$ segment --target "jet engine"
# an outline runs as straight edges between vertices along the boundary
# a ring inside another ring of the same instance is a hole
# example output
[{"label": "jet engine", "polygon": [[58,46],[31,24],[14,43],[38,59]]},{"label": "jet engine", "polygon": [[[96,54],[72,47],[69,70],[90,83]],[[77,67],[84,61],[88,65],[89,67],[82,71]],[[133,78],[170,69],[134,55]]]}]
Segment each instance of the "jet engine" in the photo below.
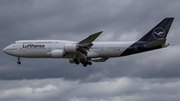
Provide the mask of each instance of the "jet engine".
[{"label": "jet engine", "polygon": [[64,46],[64,48],[65,52],[70,53],[71,52],[75,52],[79,49],[78,48],[77,44],[68,44]]},{"label": "jet engine", "polygon": [[52,57],[55,58],[62,58],[65,53],[63,50],[53,50],[51,53]]}]

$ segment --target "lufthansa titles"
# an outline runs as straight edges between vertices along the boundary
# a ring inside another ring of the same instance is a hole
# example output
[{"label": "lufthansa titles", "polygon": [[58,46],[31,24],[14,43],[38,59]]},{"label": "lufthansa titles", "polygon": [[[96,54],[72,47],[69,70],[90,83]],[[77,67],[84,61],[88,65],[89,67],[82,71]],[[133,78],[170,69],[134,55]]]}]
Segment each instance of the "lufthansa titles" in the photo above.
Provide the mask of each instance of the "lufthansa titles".
[{"label": "lufthansa titles", "polygon": [[27,44],[23,44],[23,48],[45,48],[45,45],[41,45],[29,44],[25,45]]}]

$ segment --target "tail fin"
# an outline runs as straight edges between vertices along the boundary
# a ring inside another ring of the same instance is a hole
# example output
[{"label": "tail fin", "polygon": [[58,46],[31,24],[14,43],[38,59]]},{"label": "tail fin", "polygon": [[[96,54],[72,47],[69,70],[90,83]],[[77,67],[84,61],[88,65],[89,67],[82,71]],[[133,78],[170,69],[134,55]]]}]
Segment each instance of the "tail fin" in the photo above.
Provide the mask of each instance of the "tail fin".
[{"label": "tail fin", "polygon": [[165,39],[168,33],[172,23],[174,19],[175,18],[166,18],[163,20],[151,30],[139,40],[137,41],[147,41],[151,42],[161,39]]},{"label": "tail fin", "polygon": [[120,56],[124,56],[134,54],[143,52],[148,51],[149,51],[161,48],[166,47],[170,44],[168,42],[166,45],[166,37],[173,21],[175,19],[173,18],[166,18],[163,20],[157,25],[152,29],[145,35],[139,40],[131,45],[131,46],[124,51]]}]

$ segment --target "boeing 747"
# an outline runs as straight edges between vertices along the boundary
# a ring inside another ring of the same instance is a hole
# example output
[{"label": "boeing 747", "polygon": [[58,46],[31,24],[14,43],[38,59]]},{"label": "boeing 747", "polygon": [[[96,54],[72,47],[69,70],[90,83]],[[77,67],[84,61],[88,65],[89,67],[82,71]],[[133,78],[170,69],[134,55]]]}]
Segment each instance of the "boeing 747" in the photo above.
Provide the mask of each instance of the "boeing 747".
[{"label": "boeing 747", "polygon": [[131,42],[94,42],[94,40],[103,32],[101,31],[91,35],[83,40],[78,42],[71,41],[57,40],[22,40],[16,41],[3,49],[4,52],[9,55],[14,56],[18,58],[17,64],[21,64],[20,58],[62,58],[69,59],[69,62],[72,63],[77,64],[82,63],[85,68],[88,65],[92,65],[92,62],[105,62],[107,59],[117,57],[125,56],[139,53],[153,50],[163,48],[169,46],[169,44],[166,40],[166,38],[174,18],[166,18],[163,20],[152,29],[150,31],[137,41]]}]

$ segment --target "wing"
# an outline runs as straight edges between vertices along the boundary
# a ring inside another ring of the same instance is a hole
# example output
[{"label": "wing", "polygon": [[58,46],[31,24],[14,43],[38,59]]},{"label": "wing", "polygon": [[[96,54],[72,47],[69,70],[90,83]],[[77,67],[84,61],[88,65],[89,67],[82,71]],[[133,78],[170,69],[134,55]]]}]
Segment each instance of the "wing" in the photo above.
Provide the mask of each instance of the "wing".
[{"label": "wing", "polygon": [[77,48],[78,52],[78,55],[82,57],[87,57],[87,51],[89,51],[89,50],[93,45],[93,43],[92,42],[104,31],[99,31],[101,32],[98,32],[94,34],[91,35],[85,39],[79,42],[78,43],[78,50]]},{"label": "wing", "polygon": [[[74,53],[72,53],[74,57],[72,61],[70,62],[78,64],[81,63],[84,64],[82,65],[86,67],[89,63],[89,65],[93,64],[90,62],[94,60],[91,60],[91,58],[89,58],[88,59],[87,54],[89,50],[93,45],[92,41],[93,42],[103,31],[99,31],[101,32],[98,32],[94,34],[91,35],[85,39],[77,43],[77,51]],[[93,61],[100,62],[98,61],[103,61],[103,59],[99,59],[101,60],[95,60]]]},{"label": "wing", "polygon": [[98,32],[94,34],[90,35],[90,36],[83,40],[78,43],[80,46],[86,46],[92,44],[92,42],[104,31],[99,31],[101,32]]},{"label": "wing", "polygon": [[89,60],[91,59],[87,59],[87,54],[89,50],[93,45],[93,43],[92,42],[104,31],[99,31],[101,32],[98,32],[94,34],[93,34],[81,41],[76,44],[76,48],[77,48],[75,52],[65,53],[63,57],[68,57],[68,55],[69,55],[73,56],[74,60],[75,58],[77,62],[77,60],[80,62],[85,60]]}]

